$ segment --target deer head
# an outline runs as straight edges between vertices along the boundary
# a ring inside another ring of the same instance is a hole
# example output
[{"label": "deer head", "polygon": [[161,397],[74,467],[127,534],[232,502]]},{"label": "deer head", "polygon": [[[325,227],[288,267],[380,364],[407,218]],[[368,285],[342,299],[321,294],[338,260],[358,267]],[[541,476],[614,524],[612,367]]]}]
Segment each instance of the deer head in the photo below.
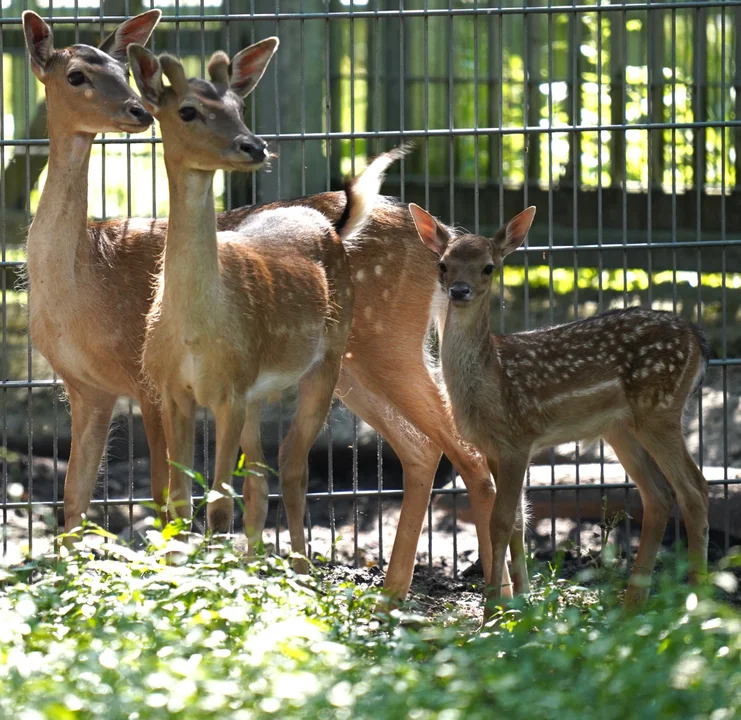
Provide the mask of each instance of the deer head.
[{"label": "deer head", "polygon": [[[243,120],[243,100],[257,85],[279,44],[278,38],[268,38],[239,52],[231,60],[222,52],[216,52],[207,64],[210,81],[199,79],[188,79],[180,62],[167,54],[158,58],[142,47],[134,45],[129,47],[129,57],[135,80],[146,106],[161,124],[166,155],[182,169],[213,171],[218,169],[251,170],[260,166],[267,157],[266,143],[247,128]],[[163,75],[168,79],[169,85],[163,84]]]},{"label": "deer head", "polygon": [[440,285],[455,306],[464,306],[478,300],[487,300],[491,291],[491,277],[495,269],[500,268],[505,257],[516,249],[524,242],[535,215],[535,207],[531,206],[513,218],[490,239],[481,236],[468,234],[454,236],[425,210],[415,204],[410,204],[409,209],[422,242],[439,257]]},{"label": "deer head", "polygon": [[40,16],[31,11],[23,12],[23,27],[32,70],[45,87],[50,116],[54,112],[54,123],[66,125],[77,133],[125,132],[138,133],[151,126],[153,119],[129,85],[125,66],[127,48],[131,43],[146,43],[162,15],[159,10],[152,10],[125,21],[96,48],[81,44],[58,50],[54,48],[52,31]]}]

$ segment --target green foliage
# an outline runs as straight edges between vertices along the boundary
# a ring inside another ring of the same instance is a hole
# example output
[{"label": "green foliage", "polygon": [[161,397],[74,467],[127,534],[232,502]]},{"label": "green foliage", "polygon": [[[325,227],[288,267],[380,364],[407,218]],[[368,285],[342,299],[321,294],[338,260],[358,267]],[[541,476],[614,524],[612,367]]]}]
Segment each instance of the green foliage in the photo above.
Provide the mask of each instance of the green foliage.
[{"label": "green foliage", "polygon": [[[378,596],[349,584],[329,586],[318,569],[315,578],[299,580],[283,560],[270,558],[247,563],[227,545],[183,552],[184,545],[152,530],[147,551],[135,552],[114,543],[106,532],[88,535],[78,556],[46,561],[2,572],[0,594],[0,718],[71,720],[90,717],[123,718],[400,718],[580,717],[596,711],[601,718],[736,717],[741,710],[741,619],[737,612],[713,599],[711,586],[696,594],[667,580],[644,611],[628,616],[619,607],[619,594],[613,585],[596,592],[550,578],[536,577],[536,590],[529,601],[518,600],[476,635],[470,619],[453,614],[431,620],[411,618],[398,611],[381,617],[372,610]],[[734,578],[722,573],[716,580],[726,587]],[[176,550],[180,561],[166,563]]]}]

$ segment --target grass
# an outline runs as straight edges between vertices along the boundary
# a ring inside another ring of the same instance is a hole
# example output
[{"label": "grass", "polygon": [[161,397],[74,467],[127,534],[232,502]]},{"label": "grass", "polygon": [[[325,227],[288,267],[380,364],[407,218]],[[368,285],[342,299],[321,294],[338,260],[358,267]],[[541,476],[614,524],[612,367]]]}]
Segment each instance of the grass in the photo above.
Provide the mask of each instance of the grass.
[{"label": "grass", "polygon": [[[634,616],[622,613],[615,584],[589,589],[551,577],[536,577],[536,590],[528,601],[519,600],[476,634],[472,621],[451,609],[431,619],[396,611],[384,617],[373,612],[378,595],[348,583],[330,585],[319,569],[311,579],[298,579],[282,559],[267,558],[247,564],[226,545],[181,552],[179,564],[165,563],[166,553],[185,549],[164,532],[150,531],[148,550],[138,553],[117,544],[102,531],[87,537],[80,556],[44,560],[2,572],[0,592],[0,717],[20,720],[94,718],[141,720],[145,718],[400,718],[583,717],[597,711],[601,719],[701,717],[720,720],[741,714],[741,615],[714,597],[720,592],[712,583],[695,593],[665,577],[647,608]],[[715,582],[727,587],[734,577],[721,572]]]}]

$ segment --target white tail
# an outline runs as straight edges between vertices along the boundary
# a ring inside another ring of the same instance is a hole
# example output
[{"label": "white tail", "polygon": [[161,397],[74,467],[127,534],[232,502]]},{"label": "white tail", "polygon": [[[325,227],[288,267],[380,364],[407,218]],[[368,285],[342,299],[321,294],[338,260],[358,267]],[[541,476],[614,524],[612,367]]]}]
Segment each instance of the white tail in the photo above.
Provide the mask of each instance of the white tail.
[{"label": "white tail", "polygon": [[[472,235],[453,236],[421,207],[411,205],[411,211],[424,244],[438,256],[441,282],[449,303],[441,355],[443,371],[456,423],[462,435],[485,455],[498,486],[490,527],[493,555],[491,576],[496,578],[504,564],[506,545],[511,544],[515,590],[528,588],[522,536],[524,523],[516,520],[526,470],[533,452],[559,443],[604,438],[612,446],[625,469],[639,488],[644,506],[643,533],[626,602],[631,605],[642,601],[673,504],[671,488],[675,490],[688,532],[691,582],[697,581],[706,568],[708,493],[706,481],[687,450],[682,433],[682,414],[688,398],[702,380],[709,354],[702,332],[676,314],[629,307],[557,327],[502,336],[490,335],[491,273],[525,240],[536,210],[529,208],[512,219],[492,240]],[[493,586],[488,595],[490,607],[498,602],[501,589]]]}]

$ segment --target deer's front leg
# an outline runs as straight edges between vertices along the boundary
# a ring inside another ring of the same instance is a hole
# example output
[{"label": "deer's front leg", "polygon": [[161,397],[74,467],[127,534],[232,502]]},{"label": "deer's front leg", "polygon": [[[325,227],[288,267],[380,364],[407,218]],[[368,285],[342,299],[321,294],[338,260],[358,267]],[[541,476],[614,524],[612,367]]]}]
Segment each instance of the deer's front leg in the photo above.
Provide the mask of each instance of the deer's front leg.
[{"label": "deer's front leg", "polygon": [[262,448],[260,432],[260,403],[253,403],[247,406],[247,412],[241,435],[241,447],[245,457],[245,474],[243,482],[243,498],[244,502],[243,525],[248,544],[248,552],[250,556],[254,556],[262,540],[267,517],[269,496],[269,487]]},{"label": "deer's front leg", "polygon": [[191,468],[193,464],[194,446],[195,406],[192,400],[182,398],[177,404],[168,393],[163,393],[162,402],[162,420],[167,445],[168,459],[171,463],[169,469],[169,492],[167,500],[168,513],[171,519],[179,518],[190,519],[192,515],[192,479],[177,466]]},{"label": "deer's front leg", "polygon": [[223,406],[214,409],[216,429],[216,458],[214,474],[214,489],[222,496],[209,502],[207,508],[207,517],[209,529],[216,533],[228,533],[231,529],[233,517],[233,475],[235,467],[235,459],[239,448],[240,436],[245,420],[245,412],[243,407]]},{"label": "deer's front leg", "polygon": [[157,507],[157,514],[162,522],[166,522],[166,511],[169,477],[167,458],[167,445],[159,406],[147,397],[140,397],[139,401],[150,454],[150,471],[152,494],[154,502]]},{"label": "deer's front leg", "polygon": [[[70,532],[81,525],[82,515],[88,511],[95,485],[101,460],[106,444],[111,416],[116,396],[85,386],[75,385],[66,385],[71,409],[72,433],[71,451],[65,480],[64,497],[65,532]],[[65,543],[68,547],[74,542],[75,538],[66,538]]]},{"label": "deer's front leg", "polygon": [[493,584],[487,587],[485,615],[490,616],[497,606],[502,595],[502,587],[495,583],[496,579],[503,577],[506,558],[506,550],[511,540],[515,524],[517,511],[520,504],[524,477],[529,460],[528,454],[502,455],[496,464],[497,474],[497,483],[496,496],[490,520],[490,536],[492,544],[492,566],[490,575]]}]

